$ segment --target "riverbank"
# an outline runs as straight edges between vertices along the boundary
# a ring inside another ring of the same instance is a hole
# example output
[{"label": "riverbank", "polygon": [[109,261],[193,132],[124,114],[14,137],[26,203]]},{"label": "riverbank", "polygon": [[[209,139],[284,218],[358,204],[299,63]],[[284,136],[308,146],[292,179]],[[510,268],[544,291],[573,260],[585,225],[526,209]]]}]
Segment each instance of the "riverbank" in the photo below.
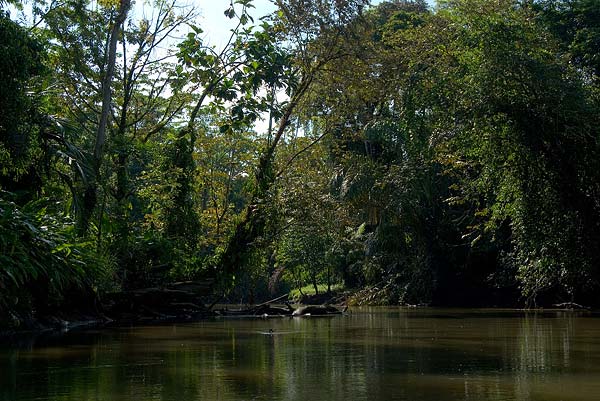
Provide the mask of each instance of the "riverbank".
[{"label": "riverbank", "polygon": [[[100,299],[79,304],[83,307],[79,309],[71,304],[68,308],[58,309],[52,313],[39,314],[34,311],[22,312],[10,312],[2,320],[0,327],[0,341],[5,343],[25,333],[66,332],[79,329],[194,322],[217,317],[257,317],[292,316],[299,307],[306,305],[320,305],[326,309],[311,311],[307,308],[302,314],[326,315],[339,313],[349,307],[370,306],[387,306],[380,303],[381,299],[374,295],[379,294],[376,288],[354,290],[340,289],[314,294],[304,294],[287,302],[288,294],[258,304],[221,307],[214,307],[215,297],[207,294],[205,285],[199,286],[189,282],[172,284],[163,288],[149,288],[106,294]],[[571,302],[566,302],[532,310],[546,311],[559,310],[583,310],[591,311],[591,308]],[[417,305],[403,304],[396,306],[415,307],[429,307],[429,305]]]},{"label": "riverbank", "polygon": [[10,319],[0,329],[0,341],[6,343],[23,334],[32,334],[50,332],[66,332],[80,329],[147,325],[194,322],[217,317],[274,317],[341,314],[344,309],[347,293],[334,292],[315,295],[308,295],[291,303],[287,302],[288,294],[255,305],[217,306],[213,304],[207,306],[201,297],[187,291],[164,288],[148,288],[146,289],[107,294],[103,298],[102,302],[94,302],[98,306],[93,310],[64,310],[49,314],[36,314],[34,310],[27,313],[9,312]]}]

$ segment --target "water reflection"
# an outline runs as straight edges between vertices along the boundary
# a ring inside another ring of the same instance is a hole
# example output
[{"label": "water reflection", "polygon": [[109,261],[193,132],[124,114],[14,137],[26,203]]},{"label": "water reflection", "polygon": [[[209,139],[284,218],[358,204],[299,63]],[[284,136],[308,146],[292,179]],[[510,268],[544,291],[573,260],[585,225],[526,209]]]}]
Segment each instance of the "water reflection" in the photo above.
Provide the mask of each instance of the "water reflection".
[{"label": "water reflection", "polygon": [[600,343],[596,336],[600,326],[599,317],[566,313],[532,313],[508,311],[464,310],[411,310],[396,308],[355,310],[349,317],[258,320],[218,320],[178,326],[159,326],[84,332],[37,339],[29,344],[25,342],[18,347],[0,349],[0,400],[317,400],[561,400],[595,400],[600,392]]}]

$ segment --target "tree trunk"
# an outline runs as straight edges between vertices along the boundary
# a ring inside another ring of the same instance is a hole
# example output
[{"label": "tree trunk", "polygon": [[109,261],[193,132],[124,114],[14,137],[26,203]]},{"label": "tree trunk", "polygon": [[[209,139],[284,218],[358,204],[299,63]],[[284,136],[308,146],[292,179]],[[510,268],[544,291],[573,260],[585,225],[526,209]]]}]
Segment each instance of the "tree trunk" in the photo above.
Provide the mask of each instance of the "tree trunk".
[{"label": "tree trunk", "polygon": [[106,140],[106,134],[111,105],[112,87],[112,82],[114,75],[116,60],[116,52],[117,42],[122,32],[123,25],[129,11],[131,4],[131,0],[121,0],[117,15],[110,30],[109,37],[109,43],[106,66],[102,82],[102,107],[97,129],[93,154],[93,164],[94,176],[90,178],[85,188],[83,199],[83,208],[80,221],[80,233],[84,233],[87,229],[97,202],[97,189],[99,180],[100,170],[104,155],[104,148]]},{"label": "tree trunk", "polygon": [[112,82],[114,75],[116,60],[116,52],[117,42],[122,31],[124,23],[131,5],[131,0],[121,0],[118,12],[113,25],[110,31],[110,40],[106,68],[102,83],[102,108],[97,131],[94,149],[94,160],[99,170],[103,156],[104,147],[106,140],[106,131],[110,112],[112,91]]},{"label": "tree trunk", "polygon": [[292,98],[281,118],[276,132],[272,140],[261,155],[255,177],[255,185],[250,202],[245,211],[244,217],[237,225],[234,233],[229,240],[225,249],[219,261],[223,277],[226,281],[244,266],[246,258],[252,252],[255,240],[264,235],[266,223],[264,210],[269,193],[277,177],[274,168],[274,160],[277,147],[289,124],[293,113],[312,82],[313,76],[309,75],[305,78]]},{"label": "tree trunk", "polygon": [[315,295],[319,295],[318,284],[317,285],[316,275],[313,274],[312,281],[313,286],[315,290]]}]

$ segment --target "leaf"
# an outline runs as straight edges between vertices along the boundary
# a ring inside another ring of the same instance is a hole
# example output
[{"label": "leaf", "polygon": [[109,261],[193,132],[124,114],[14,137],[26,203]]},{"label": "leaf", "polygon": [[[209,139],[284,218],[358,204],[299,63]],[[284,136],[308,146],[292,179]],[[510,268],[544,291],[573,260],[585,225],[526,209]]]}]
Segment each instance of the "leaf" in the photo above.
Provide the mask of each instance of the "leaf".
[{"label": "leaf", "polygon": [[228,9],[224,11],[224,14],[227,18],[232,19],[235,17],[235,11],[233,7],[229,7]]}]

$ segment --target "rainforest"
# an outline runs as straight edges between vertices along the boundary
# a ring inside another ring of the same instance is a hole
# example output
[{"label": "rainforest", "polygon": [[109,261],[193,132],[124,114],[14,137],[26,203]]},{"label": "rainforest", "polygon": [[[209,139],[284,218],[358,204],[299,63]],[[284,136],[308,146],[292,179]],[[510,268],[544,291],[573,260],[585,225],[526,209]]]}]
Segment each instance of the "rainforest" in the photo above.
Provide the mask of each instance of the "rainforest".
[{"label": "rainforest", "polygon": [[[342,297],[347,305],[406,305],[534,308],[561,305],[600,307],[600,85],[600,3],[596,0],[441,0],[437,3],[397,0],[369,4],[367,0],[273,0],[270,13],[258,16],[253,0],[223,1],[222,23],[232,24],[228,36],[217,43],[208,41],[196,8],[178,0],[139,2],[128,0],[1,0],[0,9],[0,330],[20,330],[44,319],[102,316],[132,294],[162,297],[197,290],[198,298],[172,301],[173,306],[210,308],[216,304],[255,304],[287,294],[291,297]],[[165,315],[159,304],[130,302],[129,314]]]}]

